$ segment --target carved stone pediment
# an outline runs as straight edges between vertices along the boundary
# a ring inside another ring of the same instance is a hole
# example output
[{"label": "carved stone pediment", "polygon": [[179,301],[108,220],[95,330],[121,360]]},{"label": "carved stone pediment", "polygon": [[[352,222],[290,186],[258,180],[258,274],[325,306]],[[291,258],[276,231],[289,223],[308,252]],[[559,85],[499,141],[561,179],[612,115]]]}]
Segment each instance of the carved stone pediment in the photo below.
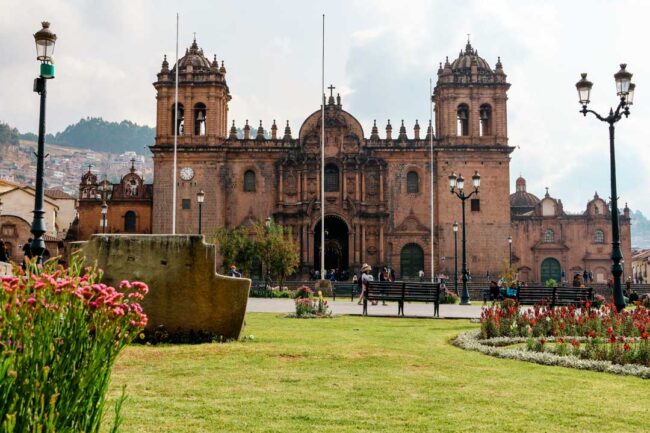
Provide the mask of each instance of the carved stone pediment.
[{"label": "carved stone pediment", "polygon": [[427,233],[430,231],[428,227],[421,223],[419,219],[415,215],[412,208],[410,214],[396,227],[395,231],[403,233]]}]

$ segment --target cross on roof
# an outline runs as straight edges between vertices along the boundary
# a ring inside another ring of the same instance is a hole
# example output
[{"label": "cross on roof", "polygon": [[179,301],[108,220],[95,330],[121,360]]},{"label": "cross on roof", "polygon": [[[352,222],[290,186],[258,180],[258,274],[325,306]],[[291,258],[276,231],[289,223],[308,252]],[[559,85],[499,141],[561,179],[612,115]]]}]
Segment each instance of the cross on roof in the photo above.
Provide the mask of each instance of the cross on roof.
[{"label": "cross on roof", "polygon": [[331,84],[330,85],[328,88],[330,91],[330,97],[333,97],[333,91],[336,87]]},{"label": "cross on roof", "polygon": [[132,172],[135,171],[135,167],[134,165],[136,160],[137,159],[133,158],[130,160],[132,165],[131,166],[131,170]]},{"label": "cross on roof", "polygon": [[91,168],[93,167],[93,164],[90,164],[89,162],[88,167],[88,172],[91,172]]}]

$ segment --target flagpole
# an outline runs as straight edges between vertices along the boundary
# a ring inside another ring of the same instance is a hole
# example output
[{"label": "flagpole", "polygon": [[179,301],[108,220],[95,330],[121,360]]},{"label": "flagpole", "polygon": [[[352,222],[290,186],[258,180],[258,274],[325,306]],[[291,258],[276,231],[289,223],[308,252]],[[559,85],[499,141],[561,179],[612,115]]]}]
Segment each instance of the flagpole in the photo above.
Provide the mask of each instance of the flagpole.
[{"label": "flagpole", "polygon": [[178,129],[179,124],[178,119],[178,88],[179,76],[178,53],[179,25],[179,15],[177,12],[176,29],[176,47],[175,80],[175,105],[174,128],[173,164],[172,193],[172,234],[176,235],[176,230],[177,188],[177,151]]},{"label": "flagpole", "polygon": [[325,280],[325,245],[325,202],[324,179],[325,171],[324,167],[325,163],[325,153],[324,149],[325,135],[325,107],[324,78],[325,45],[325,13],[322,16],[322,52],[321,97],[322,101],[321,114],[321,172],[320,181],[321,221],[321,234],[320,268],[321,280]]},{"label": "flagpole", "polygon": [[430,114],[430,123],[431,127],[430,140],[430,240],[431,256],[430,260],[431,262],[431,282],[434,282],[435,278],[434,265],[435,267],[434,258],[434,194],[433,190],[434,186],[433,154],[434,156],[433,143],[433,128],[432,119],[433,115],[432,88],[432,80],[430,77],[430,90],[429,94]]}]

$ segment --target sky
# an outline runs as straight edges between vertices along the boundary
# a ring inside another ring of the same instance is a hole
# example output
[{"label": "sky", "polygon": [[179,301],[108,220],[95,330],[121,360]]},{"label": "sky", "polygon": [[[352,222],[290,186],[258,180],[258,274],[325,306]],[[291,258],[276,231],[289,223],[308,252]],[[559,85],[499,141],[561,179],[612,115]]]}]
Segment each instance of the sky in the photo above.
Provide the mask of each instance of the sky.
[{"label": "sky", "polygon": [[48,83],[47,132],[57,132],[89,115],[113,121],[127,120],[155,126],[155,80],[165,53],[171,61],[175,55],[176,12],[180,14],[180,54],[191,44],[193,33],[207,57],[225,61],[231,95],[229,118],[241,127],[247,118],[254,126],[261,119],[268,128],[274,118],[280,124],[288,120],[296,132],[307,115],[319,108],[321,83],[321,14],[326,14],[325,43],[325,81],[341,93],[343,107],[360,120],[368,137],[374,118],[382,130],[389,118],[394,126],[403,119],[411,137],[415,119],[424,125],[430,117],[429,80],[435,80],[439,62],[455,59],[470,35],[472,45],[493,67],[499,55],[509,82],[508,119],[509,144],[515,146],[510,167],[511,190],[520,174],[526,178],[528,191],[542,197],[547,186],[552,197],[561,199],[567,212],[582,212],[596,191],[602,198],[610,197],[609,152],[607,124],[580,114],[575,85],[583,71],[594,84],[590,108],[605,114],[617,102],[613,74],[626,62],[637,88],[632,114],[617,124],[616,141],[619,201],[650,216],[650,198],[643,177],[650,166],[650,154],[642,127],[650,121],[650,67],[646,41],[650,40],[650,2],[640,0],[542,1],[335,0],[323,1],[284,0],[211,1],[97,0],[0,0],[0,82],[0,121],[16,127],[22,132],[38,131],[38,96],[32,92],[32,82],[38,71],[33,36],[45,19],[59,38],[55,49],[56,79]]}]

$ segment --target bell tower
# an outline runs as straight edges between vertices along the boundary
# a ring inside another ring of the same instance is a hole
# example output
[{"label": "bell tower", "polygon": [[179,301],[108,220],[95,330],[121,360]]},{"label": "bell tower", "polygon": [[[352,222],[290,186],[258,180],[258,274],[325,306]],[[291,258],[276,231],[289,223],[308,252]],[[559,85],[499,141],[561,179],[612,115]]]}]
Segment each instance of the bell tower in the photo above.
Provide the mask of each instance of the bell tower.
[{"label": "bell tower", "polygon": [[485,60],[481,58],[468,40],[465,49],[460,51],[458,58],[451,63],[446,59],[444,66],[441,62],[437,75],[438,79],[432,98],[435,105],[435,118],[437,135],[443,145],[499,145],[506,146],[508,141],[507,130],[507,92],[510,86],[507,82],[500,59],[500,57],[493,71]]},{"label": "bell tower", "polygon": [[[223,60],[220,67],[215,54],[212,61],[205,57],[195,39],[184,55],[170,70],[166,55],[163,61],[161,70],[157,76],[158,80],[153,84],[157,93],[157,108],[156,145],[168,145],[173,143],[175,127],[178,125],[178,145],[216,145],[227,138],[227,121],[228,103],[231,99],[225,77],[226,71]],[[175,87],[176,67],[178,67],[179,82],[178,89],[178,116],[176,119],[175,100]]]},{"label": "bell tower", "polygon": [[[436,138],[438,143],[435,203],[438,233],[438,257],[454,257],[453,223],[463,221],[462,203],[455,194],[450,193],[449,176],[453,173],[468,180],[465,184],[467,194],[472,190],[469,180],[477,171],[481,177],[480,190],[468,200],[465,209],[468,269],[476,275],[495,274],[501,271],[508,256],[508,238],[511,234],[511,218],[509,205],[510,185],[509,169],[510,154],[514,149],[508,145],[507,122],[507,92],[510,87],[499,58],[494,69],[481,57],[468,40],[464,49],[452,63],[447,58],[437,72],[438,77],[432,98],[435,105]],[[459,249],[462,238],[459,233]]]}]

